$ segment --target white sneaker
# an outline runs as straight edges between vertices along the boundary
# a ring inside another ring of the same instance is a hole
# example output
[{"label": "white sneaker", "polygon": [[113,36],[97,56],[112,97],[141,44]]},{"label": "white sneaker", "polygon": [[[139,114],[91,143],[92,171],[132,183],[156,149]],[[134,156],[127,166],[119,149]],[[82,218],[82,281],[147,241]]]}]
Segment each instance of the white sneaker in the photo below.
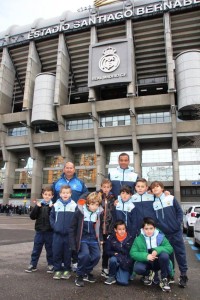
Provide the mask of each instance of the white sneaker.
[{"label": "white sneaker", "polygon": [[72,262],[71,267],[72,271],[75,272],[76,272],[77,268],[77,265],[79,264],[75,263],[73,264]]},{"label": "white sneaker", "polygon": [[106,277],[104,278],[108,278],[109,277],[109,273],[108,269],[102,269],[101,276]]}]

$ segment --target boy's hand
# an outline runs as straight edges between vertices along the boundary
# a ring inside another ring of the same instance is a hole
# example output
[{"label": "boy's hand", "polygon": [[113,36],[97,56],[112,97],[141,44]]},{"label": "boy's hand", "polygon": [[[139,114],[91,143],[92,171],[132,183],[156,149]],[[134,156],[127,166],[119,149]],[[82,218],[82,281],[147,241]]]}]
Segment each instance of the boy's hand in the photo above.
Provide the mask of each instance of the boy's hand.
[{"label": "boy's hand", "polygon": [[36,205],[39,207],[41,207],[41,203],[38,199],[37,201],[36,199],[37,203]]},{"label": "boy's hand", "polygon": [[114,202],[114,206],[117,206],[118,202],[119,202],[117,198]]},{"label": "boy's hand", "polygon": [[155,250],[152,251],[152,256],[156,258],[157,258],[157,251]]},{"label": "boy's hand", "polygon": [[157,257],[151,254],[148,254],[147,259],[150,261],[155,261],[153,260],[157,259]]},{"label": "boy's hand", "polygon": [[170,192],[168,191],[164,191],[165,196],[171,195],[170,194]]}]

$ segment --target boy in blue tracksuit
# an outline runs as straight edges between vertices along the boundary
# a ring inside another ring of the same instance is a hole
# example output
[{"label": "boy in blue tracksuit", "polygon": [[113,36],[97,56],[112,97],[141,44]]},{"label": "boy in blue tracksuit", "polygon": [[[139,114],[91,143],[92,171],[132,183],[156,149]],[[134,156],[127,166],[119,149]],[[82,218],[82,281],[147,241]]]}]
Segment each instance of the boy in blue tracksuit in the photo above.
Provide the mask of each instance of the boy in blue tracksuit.
[{"label": "boy in blue tracksuit", "polygon": [[87,196],[86,200],[82,199],[78,200],[78,208],[74,215],[70,228],[70,243],[72,250],[78,252],[78,263],[76,273],[77,274],[75,282],[76,286],[83,287],[85,281],[92,283],[97,281],[91,273],[93,269],[98,263],[100,259],[100,251],[99,242],[103,242],[102,231],[102,226],[101,224],[103,209],[100,205],[101,203],[101,194],[96,192],[92,192]]},{"label": "boy in blue tracksuit", "polygon": [[46,252],[46,257],[48,265],[47,269],[47,273],[53,273],[53,257],[52,248],[53,232],[51,227],[49,218],[50,212],[52,208],[52,202],[51,200],[53,196],[53,191],[51,187],[47,187],[42,190],[42,200],[38,200],[35,206],[31,212],[29,217],[33,220],[36,220],[35,225],[35,231],[36,231],[35,235],[33,248],[31,256],[31,261],[29,267],[24,272],[31,273],[37,270],[37,265],[44,245],[45,246]]},{"label": "boy in blue tracksuit", "polygon": [[132,201],[134,204],[136,208],[137,212],[137,233],[140,233],[140,230],[143,223],[143,219],[146,217],[148,217],[156,221],[156,215],[153,206],[154,199],[154,195],[147,193],[148,187],[148,185],[146,179],[142,178],[141,178],[136,181],[135,189],[137,193],[135,193],[132,197]]},{"label": "boy in blue tracksuit", "polygon": [[164,192],[163,194],[164,187],[163,183],[158,181],[153,181],[150,186],[152,192],[155,196],[155,200],[153,204],[154,209],[156,214],[157,223],[157,227],[164,233],[172,246],[174,250],[175,255],[179,268],[180,272],[179,285],[182,287],[186,287],[188,279],[187,274],[187,269],[188,269],[187,265],[186,252],[182,233],[181,224],[183,220],[183,212],[177,200],[171,195],[165,196]]},{"label": "boy in blue tracksuit", "polygon": [[137,213],[135,207],[135,206],[132,201],[132,190],[130,186],[126,185],[123,185],[120,190],[120,194],[118,197],[118,201],[114,209],[113,216],[114,214],[114,221],[122,220],[126,223],[128,233],[134,238],[135,238],[137,231]]},{"label": "boy in blue tracksuit", "polygon": [[[71,199],[72,192],[70,186],[63,185],[60,190],[60,198],[56,202],[53,207],[50,216],[50,222],[54,232],[53,237],[53,251],[54,269],[55,273],[53,277],[55,279],[68,279],[71,275],[70,270],[71,272],[71,262],[72,252],[70,248],[69,239],[69,229],[73,215],[74,215],[77,204]],[[62,262],[65,265],[62,268]]]}]

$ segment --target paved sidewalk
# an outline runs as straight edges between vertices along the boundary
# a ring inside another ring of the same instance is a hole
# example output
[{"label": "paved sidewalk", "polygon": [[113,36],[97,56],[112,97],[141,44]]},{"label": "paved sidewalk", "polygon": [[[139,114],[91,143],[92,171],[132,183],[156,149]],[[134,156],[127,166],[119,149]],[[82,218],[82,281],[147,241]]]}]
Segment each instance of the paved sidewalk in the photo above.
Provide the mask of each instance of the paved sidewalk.
[{"label": "paved sidewalk", "polygon": [[86,283],[84,288],[76,287],[74,283],[75,274],[68,280],[53,280],[53,274],[46,274],[46,268],[45,253],[43,250],[38,266],[38,271],[33,273],[25,273],[24,269],[28,266],[33,245],[34,227],[34,222],[27,217],[23,217],[19,216],[11,217],[0,216],[0,300],[7,300],[95,300],[171,300],[200,300],[199,287],[200,263],[196,258],[195,253],[186,239],[186,244],[190,268],[188,273],[190,278],[189,284],[186,289],[182,289],[177,285],[178,271],[176,273],[176,283],[172,285],[172,292],[167,294],[161,291],[160,287],[154,286],[144,286],[140,281],[138,276],[128,287],[124,287],[116,285],[109,286],[104,284],[104,278],[100,276],[100,263],[93,273],[97,276],[97,283]]}]

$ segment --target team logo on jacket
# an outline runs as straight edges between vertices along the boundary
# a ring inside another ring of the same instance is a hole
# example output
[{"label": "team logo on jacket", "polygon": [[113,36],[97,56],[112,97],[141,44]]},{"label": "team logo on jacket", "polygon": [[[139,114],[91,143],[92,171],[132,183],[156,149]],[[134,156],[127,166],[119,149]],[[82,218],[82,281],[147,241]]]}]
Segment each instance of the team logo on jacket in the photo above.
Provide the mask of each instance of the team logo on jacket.
[{"label": "team logo on jacket", "polygon": [[99,66],[100,70],[106,73],[112,72],[116,70],[120,64],[120,59],[118,55],[116,53],[116,49],[112,47],[109,47],[103,51],[103,56],[100,58],[99,62]]}]

